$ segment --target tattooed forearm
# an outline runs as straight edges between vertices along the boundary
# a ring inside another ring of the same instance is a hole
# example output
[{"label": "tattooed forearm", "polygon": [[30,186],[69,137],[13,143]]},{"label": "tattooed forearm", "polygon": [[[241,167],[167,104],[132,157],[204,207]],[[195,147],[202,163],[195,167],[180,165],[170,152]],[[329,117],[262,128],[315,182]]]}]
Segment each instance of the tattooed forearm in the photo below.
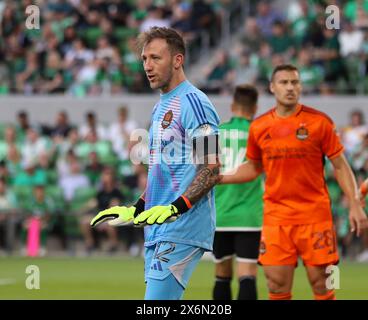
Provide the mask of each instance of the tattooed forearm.
[{"label": "tattooed forearm", "polygon": [[198,201],[206,194],[211,190],[213,186],[217,184],[220,180],[220,165],[218,162],[217,164],[200,166],[200,167],[193,181],[184,194],[192,204],[196,203]]}]

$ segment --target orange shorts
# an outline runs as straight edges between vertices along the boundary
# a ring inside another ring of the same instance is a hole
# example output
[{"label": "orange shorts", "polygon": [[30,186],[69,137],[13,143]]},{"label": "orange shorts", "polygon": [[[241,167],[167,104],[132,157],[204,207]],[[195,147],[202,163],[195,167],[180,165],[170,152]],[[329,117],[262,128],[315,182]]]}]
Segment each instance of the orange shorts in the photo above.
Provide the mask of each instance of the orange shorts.
[{"label": "orange shorts", "polygon": [[322,265],[334,264],[338,263],[339,258],[337,248],[336,236],[332,220],[318,223],[302,225],[282,225],[276,226],[268,225],[264,225],[262,231],[260,247],[260,252],[258,262],[263,265],[277,266],[280,265],[297,265],[298,257],[301,257],[305,265],[317,266]]}]

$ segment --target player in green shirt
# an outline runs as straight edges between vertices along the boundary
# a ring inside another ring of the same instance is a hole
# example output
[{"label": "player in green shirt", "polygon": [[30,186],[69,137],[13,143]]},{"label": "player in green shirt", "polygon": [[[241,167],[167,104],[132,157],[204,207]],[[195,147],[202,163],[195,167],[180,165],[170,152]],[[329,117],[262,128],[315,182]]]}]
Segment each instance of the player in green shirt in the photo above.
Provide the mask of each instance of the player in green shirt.
[{"label": "player in green shirt", "polygon": [[[236,256],[237,268],[237,277],[239,281],[239,287],[238,300],[257,300],[256,282],[257,262],[263,216],[263,187],[261,177],[247,184],[219,185],[215,186],[216,220],[216,229],[213,250],[216,265],[215,270],[216,279],[213,294],[214,300],[231,300],[231,288],[233,257]],[[230,121],[220,125],[220,142],[222,153],[222,172],[227,172],[244,162],[250,124],[257,110],[258,91],[251,85],[242,85],[235,88],[231,109],[233,116]]]}]

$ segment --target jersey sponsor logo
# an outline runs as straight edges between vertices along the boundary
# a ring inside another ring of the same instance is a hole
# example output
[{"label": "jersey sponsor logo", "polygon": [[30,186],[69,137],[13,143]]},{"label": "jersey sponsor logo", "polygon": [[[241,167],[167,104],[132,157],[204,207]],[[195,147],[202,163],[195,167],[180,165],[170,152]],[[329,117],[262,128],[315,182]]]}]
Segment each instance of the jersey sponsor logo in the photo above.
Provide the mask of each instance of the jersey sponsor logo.
[{"label": "jersey sponsor logo", "polygon": [[164,116],[164,117],[161,123],[163,129],[165,129],[170,126],[171,123],[173,118],[173,114],[172,110],[169,110]]},{"label": "jersey sponsor logo", "polygon": [[309,134],[308,130],[306,129],[304,124],[301,124],[299,128],[296,131],[296,137],[300,140],[304,140],[308,138]]}]

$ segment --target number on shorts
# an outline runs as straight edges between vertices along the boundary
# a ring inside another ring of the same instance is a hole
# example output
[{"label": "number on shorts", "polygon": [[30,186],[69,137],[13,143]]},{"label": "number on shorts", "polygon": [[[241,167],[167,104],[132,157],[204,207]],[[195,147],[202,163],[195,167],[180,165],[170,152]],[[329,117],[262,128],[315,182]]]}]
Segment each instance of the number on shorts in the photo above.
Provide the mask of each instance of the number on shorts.
[{"label": "number on shorts", "polygon": [[334,230],[329,229],[327,230],[322,231],[324,232],[315,232],[311,235],[317,238],[313,245],[313,249],[316,250],[323,249],[327,247],[331,247],[331,250],[327,253],[330,254],[336,252],[336,246],[335,235],[333,231]]}]

